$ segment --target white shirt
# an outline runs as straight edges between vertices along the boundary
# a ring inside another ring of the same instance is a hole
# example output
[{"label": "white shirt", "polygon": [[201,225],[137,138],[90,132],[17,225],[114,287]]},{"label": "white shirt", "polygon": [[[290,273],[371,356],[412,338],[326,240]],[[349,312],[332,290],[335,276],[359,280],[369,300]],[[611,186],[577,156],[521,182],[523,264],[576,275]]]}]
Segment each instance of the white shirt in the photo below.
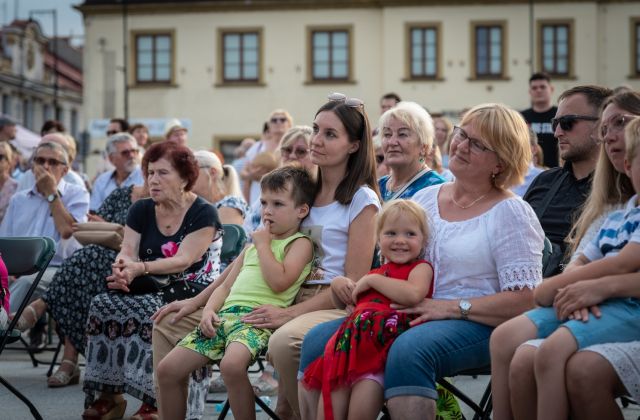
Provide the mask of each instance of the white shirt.
[{"label": "white shirt", "polygon": [[144,177],[140,168],[138,165],[120,185],[116,184],[115,169],[101,174],[95,180],[91,194],[89,210],[97,211],[104,201],[116,188],[134,185],[138,186],[144,184]]},{"label": "white shirt", "polygon": [[345,275],[344,266],[347,252],[349,227],[351,223],[367,206],[374,205],[377,209],[381,208],[379,198],[373,190],[366,186],[361,186],[354,195],[353,199],[349,205],[343,205],[335,201],[325,206],[312,206],[309,214],[302,224],[300,231],[311,237],[314,243],[314,263],[312,271],[305,284],[329,284],[334,277]]},{"label": "white shirt", "polygon": [[[12,198],[0,228],[0,236],[12,237],[25,236],[49,236],[56,242],[56,254],[51,261],[50,266],[60,266],[63,260],[60,234],[57,230],[52,215],[49,204],[44,196],[38,192],[34,184],[31,189],[17,192]],[[89,195],[87,191],[76,185],[68,183],[63,179],[58,184],[58,191],[59,197],[66,209],[77,222],[86,222],[89,203]],[[65,252],[71,252],[68,248]]]},{"label": "white shirt", "polygon": [[433,264],[435,272],[433,297],[437,299],[453,299],[470,298],[491,295],[502,291],[536,287],[542,280],[542,256],[544,233],[532,208],[518,196],[500,201],[483,214],[465,221],[450,222],[441,218],[437,200],[441,184],[421,190],[413,196],[413,200],[419,203],[425,210],[429,220],[430,235],[427,245],[427,260]]}]

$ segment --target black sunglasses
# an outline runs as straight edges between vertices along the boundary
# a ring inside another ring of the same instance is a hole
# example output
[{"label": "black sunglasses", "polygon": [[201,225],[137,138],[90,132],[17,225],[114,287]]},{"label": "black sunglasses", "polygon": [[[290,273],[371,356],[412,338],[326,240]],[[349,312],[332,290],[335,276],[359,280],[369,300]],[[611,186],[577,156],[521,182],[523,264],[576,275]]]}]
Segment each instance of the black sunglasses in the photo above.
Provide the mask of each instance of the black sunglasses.
[{"label": "black sunglasses", "polygon": [[567,115],[556,118],[552,118],[551,122],[553,131],[555,131],[559,124],[563,131],[571,131],[573,128],[575,123],[580,120],[591,121],[596,121],[600,118],[594,116],[578,115]]},{"label": "black sunglasses", "polygon": [[376,160],[376,161],[378,165],[383,163],[384,161],[384,155],[377,155],[375,156]]}]

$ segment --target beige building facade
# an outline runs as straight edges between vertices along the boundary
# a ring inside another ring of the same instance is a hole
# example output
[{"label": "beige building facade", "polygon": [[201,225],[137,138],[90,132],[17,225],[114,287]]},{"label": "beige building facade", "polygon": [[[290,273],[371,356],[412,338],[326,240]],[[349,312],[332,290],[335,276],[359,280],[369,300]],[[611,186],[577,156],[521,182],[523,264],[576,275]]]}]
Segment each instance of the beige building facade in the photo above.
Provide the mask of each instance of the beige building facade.
[{"label": "beige building facade", "polygon": [[565,89],[578,84],[596,83],[612,87],[626,85],[640,90],[640,2],[636,1],[485,1],[454,1],[293,0],[145,2],[128,1],[126,7],[108,0],[86,0],[80,7],[85,20],[84,101],[87,123],[128,113],[130,119],[180,118],[191,123],[189,143],[193,148],[218,148],[227,154],[233,141],[258,134],[271,109],[286,108],[293,116],[296,124],[311,124],[315,112],[332,90],[363,99],[374,126],[379,114],[379,96],[393,90],[404,99],[416,101],[431,111],[455,115],[464,108],[483,102],[502,102],[520,110],[528,107],[527,83],[532,71],[545,70],[553,74],[556,96]]}]

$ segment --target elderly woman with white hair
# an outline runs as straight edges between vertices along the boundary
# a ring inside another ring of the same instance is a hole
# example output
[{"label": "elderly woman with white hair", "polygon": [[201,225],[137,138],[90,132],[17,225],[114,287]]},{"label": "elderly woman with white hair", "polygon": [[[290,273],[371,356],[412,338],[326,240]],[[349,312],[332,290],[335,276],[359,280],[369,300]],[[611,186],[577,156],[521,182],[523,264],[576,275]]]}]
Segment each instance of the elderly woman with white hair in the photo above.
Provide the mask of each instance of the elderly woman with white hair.
[{"label": "elderly woman with white hair", "polygon": [[193,192],[210,202],[214,204],[218,211],[221,222],[225,224],[235,224],[242,225],[246,214],[248,210],[248,206],[241,193],[238,174],[233,166],[227,164],[223,165],[217,155],[209,151],[203,150],[195,151],[194,155],[199,167],[199,175],[193,188]]},{"label": "elderly woman with white hair", "polygon": [[428,166],[434,139],[434,128],[432,119],[428,112],[418,104],[413,102],[400,102],[397,106],[386,111],[380,118],[379,127],[385,164],[389,169],[389,175],[384,176],[379,179],[379,187],[384,202],[398,198],[410,198],[418,191],[429,186],[444,183],[445,179]]}]

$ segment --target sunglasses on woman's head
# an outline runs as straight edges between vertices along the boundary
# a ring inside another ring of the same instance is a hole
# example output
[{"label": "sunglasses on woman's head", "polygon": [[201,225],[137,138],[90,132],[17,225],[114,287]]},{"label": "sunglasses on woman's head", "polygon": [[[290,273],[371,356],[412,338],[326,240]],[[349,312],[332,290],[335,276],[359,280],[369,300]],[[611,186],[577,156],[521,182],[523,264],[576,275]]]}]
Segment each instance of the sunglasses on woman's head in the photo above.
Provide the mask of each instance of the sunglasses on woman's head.
[{"label": "sunglasses on woman's head", "polygon": [[600,118],[594,116],[578,115],[566,115],[556,118],[552,118],[551,122],[554,133],[558,125],[560,125],[561,129],[568,132],[572,130],[576,122],[581,120],[590,121],[596,121]]},{"label": "sunglasses on woman's head", "polygon": [[354,108],[359,108],[364,106],[364,102],[357,98],[349,98],[345,95],[341,93],[335,92],[328,95],[328,100],[335,102],[343,102],[346,106]]}]

